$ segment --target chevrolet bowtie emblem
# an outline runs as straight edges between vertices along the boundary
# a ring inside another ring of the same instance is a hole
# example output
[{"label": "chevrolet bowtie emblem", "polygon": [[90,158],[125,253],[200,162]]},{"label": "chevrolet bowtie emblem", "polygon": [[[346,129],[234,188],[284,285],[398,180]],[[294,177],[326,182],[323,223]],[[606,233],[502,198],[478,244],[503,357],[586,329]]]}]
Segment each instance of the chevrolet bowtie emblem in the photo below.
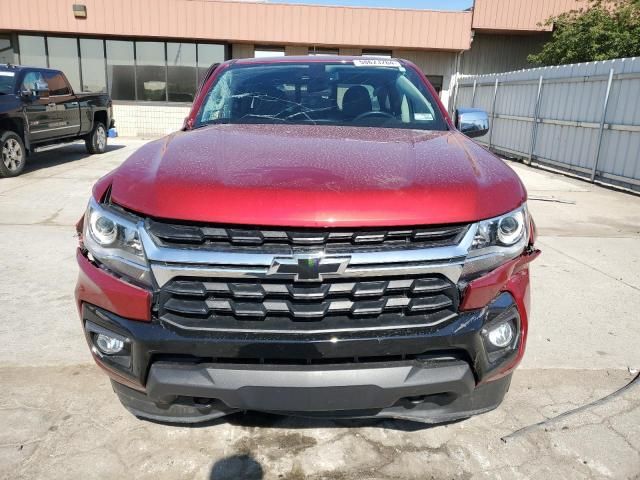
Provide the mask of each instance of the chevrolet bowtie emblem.
[{"label": "chevrolet bowtie emblem", "polygon": [[325,275],[335,275],[344,273],[349,263],[350,257],[325,257],[317,255],[296,255],[292,257],[278,257],[274,258],[268,272],[268,275],[286,275],[292,277],[294,281],[306,281],[304,282],[322,281]]}]

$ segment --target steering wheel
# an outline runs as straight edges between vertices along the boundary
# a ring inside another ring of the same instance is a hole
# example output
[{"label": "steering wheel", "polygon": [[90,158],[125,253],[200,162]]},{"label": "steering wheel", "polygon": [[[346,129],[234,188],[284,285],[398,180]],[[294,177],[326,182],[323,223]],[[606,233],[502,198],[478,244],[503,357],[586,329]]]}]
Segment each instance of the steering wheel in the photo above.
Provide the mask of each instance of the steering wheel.
[{"label": "steering wheel", "polygon": [[360,114],[353,119],[353,122],[355,122],[369,118],[378,117],[378,118],[395,119],[395,118],[392,114],[382,111],[368,111],[370,112],[365,112],[361,114]]}]

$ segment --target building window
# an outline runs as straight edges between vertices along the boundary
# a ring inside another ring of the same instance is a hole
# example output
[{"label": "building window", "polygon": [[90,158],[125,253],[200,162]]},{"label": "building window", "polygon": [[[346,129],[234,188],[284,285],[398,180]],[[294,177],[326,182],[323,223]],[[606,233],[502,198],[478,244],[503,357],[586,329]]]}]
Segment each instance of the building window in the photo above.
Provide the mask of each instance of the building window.
[{"label": "building window", "polygon": [[426,75],[429,81],[439,95],[442,90],[443,84],[443,76]]},{"label": "building window", "polygon": [[167,82],[166,73],[165,44],[162,42],[136,42],[136,75],[137,99],[144,101],[166,101]]},{"label": "building window", "polygon": [[198,50],[198,57],[197,61],[198,65],[198,85],[201,83],[204,76],[210,67],[214,64],[224,62],[226,58],[226,50],[224,45],[214,44],[198,44],[197,48]]},{"label": "building window", "polygon": [[80,47],[82,78],[82,83],[81,90],[86,92],[103,93],[107,91],[105,63],[104,48],[104,41],[97,39],[88,39],[82,38],[80,41]]},{"label": "building window", "polygon": [[20,35],[18,39],[20,56],[20,64],[23,65],[47,68],[47,62],[45,44],[45,38],[42,36],[36,36]]},{"label": "building window", "polygon": [[339,49],[320,48],[316,48],[314,47],[310,49],[309,50],[309,55],[318,56],[328,56],[339,55]]},{"label": "building window", "polygon": [[377,57],[388,58],[392,58],[392,52],[388,51],[364,50],[363,49],[362,56],[367,57]]},{"label": "building window", "polygon": [[197,78],[196,45],[189,43],[167,43],[167,79],[168,101],[173,102],[192,102],[194,98]]},{"label": "building window", "polygon": [[133,42],[129,41],[124,41],[106,40],[107,63],[108,83],[108,90],[113,100],[135,100],[135,73],[134,50]]},{"label": "building window", "polygon": [[0,64],[14,63],[14,52],[11,40],[9,36],[0,35]]},{"label": "building window", "polygon": [[49,64],[50,68],[58,69],[64,72],[72,87],[76,91],[81,91],[80,80],[80,71],[77,38],[47,37],[47,43],[49,59]]},{"label": "building window", "polygon": [[282,47],[259,47],[255,47],[254,56],[256,58],[263,58],[276,57],[285,56],[285,49]]},{"label": "building window", "polygon": [[[222,44],[108,40],[94,38],[50,37],[30,35],[19,35],[18,40],[20,64],[46,68],[50,67],[63,72],[75,91],[108,92],[114,100],[176,102],[189,103],[193,101],[198,84],[212,65],[226,61],[228,48]],[[0,34],[0,63],[10,63],[14,61],[14,51],[10,36]]]}]

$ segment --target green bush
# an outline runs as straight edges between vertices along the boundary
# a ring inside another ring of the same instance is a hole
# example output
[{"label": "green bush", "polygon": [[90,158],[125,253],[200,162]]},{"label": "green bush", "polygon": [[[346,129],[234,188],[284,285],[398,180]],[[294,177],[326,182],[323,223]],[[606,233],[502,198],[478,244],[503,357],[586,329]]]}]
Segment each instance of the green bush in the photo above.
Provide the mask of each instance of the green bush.
[{"label": "green bush", "polygon": [[548,19],[546,25],[554,24],[554,29],[551,40],[544,44],[540,53],[528,55],[528,61],[535,65],[541,66],[605,60],[627,57],[640,56],[640,0],[585,0],[585,7]]}]

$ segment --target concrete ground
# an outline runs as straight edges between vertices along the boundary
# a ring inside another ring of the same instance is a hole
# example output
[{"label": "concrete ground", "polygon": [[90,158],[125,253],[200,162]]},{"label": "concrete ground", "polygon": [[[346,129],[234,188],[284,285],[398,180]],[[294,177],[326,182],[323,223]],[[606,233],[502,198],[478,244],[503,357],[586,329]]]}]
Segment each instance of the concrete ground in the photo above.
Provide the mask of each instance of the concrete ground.
[{"label": "concrete ground", "polygon": [[640,386],[635,385],[610,400],[502,441],[502,436],[608,395],[631,381],[640,364],[640,198],[514,163],[510,164],[523,179],[530,192],[529,205],[540,229],[539,245],[544,253],[532,267],[533,314],[527,353],[503,405],[495,411],[457,423],[432,427],[392,421],[349,424],[252,414],[235,416],[192,429],[136,420],[119,405],[104,374],[92,364],[72,299],[76,272],[74,227],[85,207],[93,182],[131,154],[144,141],[117,139],[104,156],[85,156],[83,146],[73,145],[36,156],[25,174],[15,179],[0,179],[0,452],[0,477],[10,479],[106,478],[167,479],[306,479],[575,478],[640,478]]}]

